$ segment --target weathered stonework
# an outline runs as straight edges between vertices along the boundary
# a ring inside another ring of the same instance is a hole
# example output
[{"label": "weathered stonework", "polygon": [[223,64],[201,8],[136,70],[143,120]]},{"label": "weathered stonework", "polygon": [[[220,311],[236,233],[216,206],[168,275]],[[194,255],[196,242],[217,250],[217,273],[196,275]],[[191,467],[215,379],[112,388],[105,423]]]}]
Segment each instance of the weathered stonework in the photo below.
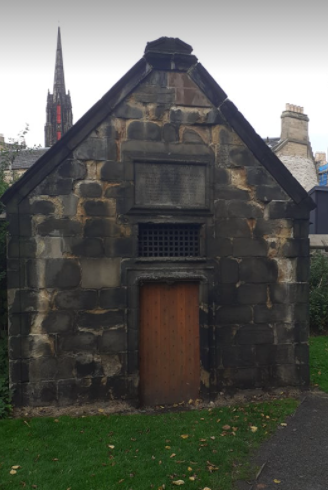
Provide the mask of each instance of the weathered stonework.
[{"label": "weathered stonework", "polygon": [[[227,116],[213,105],[217,96],[211,87],[202,87],[198,70],[193,78],[185,71],[189,56],[176,59],[173,70],[151,52],[154,68],[96,127],[92,127],[74,148],[68,139],[58,143],[58,148],[73,148],[38,180],[31,174],[34,184],[22,199],[19,194],[8,199],[7,211],[10,227],[8,253],[10,373],[15,405],[63,405],[121,398],[138,404],[139,366],[139,283],[144,280],[192,280],[200,283],[200,308],[201,396],[214,397],[223,389],[293,385],[304,387],[308,385],[307,290],[309,257],[308,228],[309,207],[295,203],[227,122]],[[138,223],[188,222],[202,225],[201,257],[195,259],[141,260],[138,256]],[[181,182],[166,189],[157,203],[155,193],[144,187],[148,168],[156,167],[153,177],[158,187],[165,176],[158,168],[174,169]],[[199,179],[194,202],[188,193],[190,182],[195,186],[195,179]],[[164,69],[155,69],[159,63],[164,63]]]}]

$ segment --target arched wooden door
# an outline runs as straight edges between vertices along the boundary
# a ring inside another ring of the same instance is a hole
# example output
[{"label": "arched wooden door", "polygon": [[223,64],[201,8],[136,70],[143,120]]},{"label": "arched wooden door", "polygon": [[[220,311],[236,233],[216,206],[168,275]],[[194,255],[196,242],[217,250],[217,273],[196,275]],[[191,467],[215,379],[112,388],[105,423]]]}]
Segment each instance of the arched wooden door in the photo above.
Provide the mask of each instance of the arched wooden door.
[{"label": "arched wooden door", "polygon": [[198,398],[199,394],[200,378],[199,314],[199,284],[191,282],[177,282],[172,284],[162,283],[146,283],[140,287],[140,391],[141,401],[143,405],[173,404]]}]

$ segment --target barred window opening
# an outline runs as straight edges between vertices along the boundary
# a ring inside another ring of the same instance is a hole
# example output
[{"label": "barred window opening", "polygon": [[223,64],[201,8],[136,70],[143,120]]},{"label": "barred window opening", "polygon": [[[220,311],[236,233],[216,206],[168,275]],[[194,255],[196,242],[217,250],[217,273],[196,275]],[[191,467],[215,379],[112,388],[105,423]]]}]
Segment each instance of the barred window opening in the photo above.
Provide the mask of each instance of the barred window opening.
[{"label": "barred window opening", "polygon": [[200,225],[196,224],[140,224],[138,240],[139,246],[139,257],[196,257],[200,256]]}]

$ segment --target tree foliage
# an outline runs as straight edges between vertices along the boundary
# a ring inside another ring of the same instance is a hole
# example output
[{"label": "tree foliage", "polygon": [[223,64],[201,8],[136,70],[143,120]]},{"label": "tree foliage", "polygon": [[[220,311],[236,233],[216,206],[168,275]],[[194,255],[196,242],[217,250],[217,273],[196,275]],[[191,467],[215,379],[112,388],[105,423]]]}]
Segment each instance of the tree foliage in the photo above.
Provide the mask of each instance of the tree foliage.
[{"label": "tree foliage", "polygon": [[310,328],[312,333],[322,333],[328,331],[328,256],[320,252],[315,252],[311,258],[310,281]]}]

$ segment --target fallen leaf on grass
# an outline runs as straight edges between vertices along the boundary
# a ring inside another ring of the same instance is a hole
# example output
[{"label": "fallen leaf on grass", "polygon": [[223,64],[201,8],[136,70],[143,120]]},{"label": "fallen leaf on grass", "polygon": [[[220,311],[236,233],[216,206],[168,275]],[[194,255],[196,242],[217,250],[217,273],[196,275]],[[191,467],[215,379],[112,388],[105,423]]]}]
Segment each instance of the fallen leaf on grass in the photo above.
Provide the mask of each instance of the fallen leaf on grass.
[{"label": "fallen leaf on grass", "polygon": [[190,482],[191,481],[195,481],[195,477],[191,476],[193,477],[189,477]]},{"label": "fallen leaf on grass", "polygon": [[52,458],[52,461],[59,461],[59,459],[57,458]]},{"label": "fallen leaf on grass", "polygon": [[225,431],[230,430],[231,426],[230,428],[230,425],[225,425],[221,428]]},{"label": "fallen leaf on grass", "polygon": [[124,480],[125,479],[121,479],[121,481],[120,479],[118,483],[122,483]]},{"label": "fallen leaf on grass", "polygon": [[113,445],[109,445],[107,446],[111,449],[114,449],[116,447]]},{"label": "fallen leaf on grass", "polygon": [[281,423],[280,425],[284,427],[288,426],[287,425],[287,423]]},{"label": "fallen leaf on grass", "polygon": [[177,454],[173,453],[170,455],[170,458],[174,458],[176,455]]},{"label": "fallen leaf on grass", "polygon": [[11,467],[13,470],[18,470],[16,469],[22,468],[18,465],[15,465]]},{"label": "fallen leaf on grass", "polygon": [[204,487],[204,489],[202,490],[212,490],[208,487]]},{"label": "fallen leaf on grass", "polygon": [[258,430],[258,427],[254,426],[250,426],[250,430],[254,433]]},{"label": "fallen leaf on grass", "polygon": [[272,480],[275,481],[273,482],[277,484],[281,483],[281,480],[276,479]]},{"label": "fallen leaf on grass", "polygon": [[190,472],[194,470],[190,467],[188,467],[188,471]]},{"label": "fallen leaf on grass", "polygon": [[215,436],[211,436],[210,439],[215,440]]},{"label": "fallen leaf on grass", "polygon": [[54,419],[54,423],[58,423],[59,421],[59,419]]},{"label": "fallen leaf on grass", "polygon": [[183,485],[185,482],[182,480],[175,480],[177,481],[172,481],[172,485],[173,484],[177,486]]},{"label": "fallen leaf on grass", "polygon": [[10,474],[13,475],[17,474],[17,471],[12,469],[11,471],[10,469]]},{"label": "fallen leaf on grass", "polygon": [[171,449],[171,446],[165,446],[165,449]]},{"label": "fallen leaf on grass", "polygon": [[183,439],[185,439],[189,437],[189,435],[187,434],[182,434],[180,437]]}]

